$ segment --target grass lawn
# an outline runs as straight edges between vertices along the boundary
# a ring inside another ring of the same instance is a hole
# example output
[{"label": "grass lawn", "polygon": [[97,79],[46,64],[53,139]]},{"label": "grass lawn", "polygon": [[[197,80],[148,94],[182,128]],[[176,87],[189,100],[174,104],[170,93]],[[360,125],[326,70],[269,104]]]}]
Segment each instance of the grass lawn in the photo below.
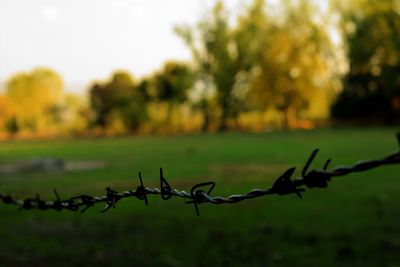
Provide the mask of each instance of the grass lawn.
[{"label": "grass lawn", "polygon": [[[201,217],[197,217],[193,208],[176,197],[165,202],[156,196],[149,196],[149,207],[135,198],[120,201],[116,208],[101,214],[102,204],[84,213],[48,211],[18,211],[17,207],[0,205],[0,266],[127,266],[400,266],[400,166],[386,166],[366,172],[334,179],[327,189],[308,189],[301,200],[294,195],[259,198],[231,205],[200,204]],[[165,176],[172,187],[188,191],[195,183],[212,180],[217,183],[212,195],[244,193],[253,188],[268,188],[283,171],[295,165],[297,175],[313,149],[321,148],[313,167],[320,169],[327,158],[332,157],[331,166],[354,163],[359,160],[380,158],[397,149],[394,127],[367,129],[325,129],[310,131],[276,132],[259,134],[235,133],[212,135],[137,137],[40,141],[12,141],[0,143],[0,163],[4,164],[24,160],[45,157],[57,157],[67,161],[103,161],[106,165],[102,169],[39,173],[0,174],[3,192],[22,197],[33,197],[39,192],[41,197],[54,199],[53,188],[57,189],[62,198],[80,194],[103,195],[107,186],[117,190],[135,189],[138,185],[138,171],[142,172],[145,186],[158,187],[158,169],[163,166]]]}]

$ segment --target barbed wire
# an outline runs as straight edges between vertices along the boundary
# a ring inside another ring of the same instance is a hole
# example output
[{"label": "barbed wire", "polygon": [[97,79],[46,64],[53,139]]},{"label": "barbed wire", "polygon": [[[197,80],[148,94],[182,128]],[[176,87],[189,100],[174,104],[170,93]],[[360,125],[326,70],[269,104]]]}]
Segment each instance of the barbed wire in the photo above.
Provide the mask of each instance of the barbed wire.
[{"label": "barbed wire", "polygon": [[[254,189],[244,194],[237,194],[224,197],[210,195],[215,187],[216,183],[212,181],[204,182],[196,184],[188,192],[181,190],[173,189],[167,181],[163,174],[163,169],[160,167],[160,188],[149,188],[144,186],[141,172],[139,172],[139,177],[140,185],[134,190],[130,190],[119,193],[107,187],[105,196],[78,195],[62,201],[58,193],[55,189],[54,192],[56,200],[50,201],[42,200],[38,194],[35,198],[18,199],[0,192],[0,199],[4,204],[17,205],[22,210],[36,209],[41,210],[54,210],[58,211],[67,210],[84,212],[99,203],[106,203],[105,207],[101,212],[106,212],[111,208],[115,208],[117,203],[122,199],[132,197],[142,200],[148,205],[148,195],[160,195],[163,200],[167,200],[173,197],[177,197],[187,199],[186,204],[193,204],[197,215],[199,215],[199,205],[203,203],[220,204],[235,203],[249,199],[262,197],[269,195],[283,195],[296,194],[300,199],[307,188],[326,188],[333,177],[346,176],[351,173],[367,171],[376,167],[400,163],[400,151],[394,152],[381,159],[359,161],[352,165],[334,167],[333,169],[327,170],[332,159],[328,159],[321,170],[314,170],[308,171],[319,150],[315,149],[311,154],[304,166],[300,176],[292,180],[292,177],[295,171],[295,167],[290,168],[283,172],[281,176],[277,178],[271,187],[266,189]],[[400,146],[400,131],[396,136]]]}]

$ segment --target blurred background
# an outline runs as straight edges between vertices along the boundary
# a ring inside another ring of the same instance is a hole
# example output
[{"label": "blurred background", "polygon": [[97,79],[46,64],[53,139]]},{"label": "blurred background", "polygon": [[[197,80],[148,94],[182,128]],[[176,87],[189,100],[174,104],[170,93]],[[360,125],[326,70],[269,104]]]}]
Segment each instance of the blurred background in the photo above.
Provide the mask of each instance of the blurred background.
[{"label": "blurred background", "polygon": [[[382,157],[398,147],[394,136],[400,122],[400,0],[355,0],[229,0],[224,1],[198,0],[127,0],[49,1],[3,0],[0,4],[0,179],[3,191],[23,198],[37,195],[54,199],[53,189],[57,188],[62,198],[83,194],[103,195],[107,185],[116,190],[135,189],[138,184],[137,172],[142,170],[146,186],[158,186],[158,168],[163,167],[168,180],[174,188],[189,190],[195,183],[211,180],[218,182],[214,194],[227,195],[270,186],[283,171],[292,166],[301,168],[312,150],[317,147],[323,149],[315,168],[320,168],[326,158],[333,157],[333,165],[350,164],[362,159]],[[333,181],[329,189],[308,191],[300,202],[295,196],[265,198],[227,206],[201,205],[201,217],[197,218],[193,208],[175,199],[165,201],[150,196],[150,208],[137,200],[125,200],[115,209],[103,215],[99,206],[84,214],[31,211],[18,212],[14,207],[0,206],[1,228],[0,261],[9,266],[40,264],[44,266],[105,266],[125,264],[148,266],[294,266],[400,266],[400,196],[399,167],[391,166]]]}]

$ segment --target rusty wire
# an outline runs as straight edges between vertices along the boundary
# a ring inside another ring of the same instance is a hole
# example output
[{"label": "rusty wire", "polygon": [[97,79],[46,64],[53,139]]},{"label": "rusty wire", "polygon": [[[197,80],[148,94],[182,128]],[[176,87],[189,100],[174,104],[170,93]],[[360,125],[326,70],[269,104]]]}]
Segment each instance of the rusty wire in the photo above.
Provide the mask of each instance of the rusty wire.
[{"label": "rusty wire", "polygon": [[[59,211],[66,210],[83,212],[99,203],[106,203],[105,208],[101,211],[104,212],[115,207],[118,202],[124,198],[134,197],[144,201],[148,206],[148,195],[160,195],[163,200],[167,200],[173,197],[179,197],[189,200],[184,203],[193,204],[197,215],[199,215],[199,209],[198,205],[204,203],[219,204],[234,203],[249,199],[256,198],[268,195],[282,195],[295,194],[300,198],[302,197],[301,193],[305,192],[306,188],[326,188],[333,177],[344,176],[356,172],[363,172],[381,166],[400,163],[400,151],[396,151],[381,159],[360,161],[352,165],[342,166],[337,166],[330,170],[327,169],[332,159],[328,159],[321,170],[314,170],[308,171],[319,150],[315,149],[310,156],[303,168],[300,176],[292,180],[295,167],[287,169],[274,183],[271,188],[263,189],[254,189],[244,194],[237,194],[225,197],[215,196],[210,195],[216,184],[212,181],[195,184],[189,192],[173,189],[169,184],[163,174],[162,168],[160,168],[160,188],[149,188],[144,186],[142,177],[140,171],[139,174],[140,185],[134,190],[125,191],[120,193],[107,187],[105,196],[78,195],[62,201],[56,190],[54,192],[57,200],[49,201],[42,200],[38,195],[34,198],[18,199],[0,192],[0,200],[5,204],[17,205],[22,210],[36,209],[43,210],[55,210]],[[397,137],[400,145],[400,132]]]}]

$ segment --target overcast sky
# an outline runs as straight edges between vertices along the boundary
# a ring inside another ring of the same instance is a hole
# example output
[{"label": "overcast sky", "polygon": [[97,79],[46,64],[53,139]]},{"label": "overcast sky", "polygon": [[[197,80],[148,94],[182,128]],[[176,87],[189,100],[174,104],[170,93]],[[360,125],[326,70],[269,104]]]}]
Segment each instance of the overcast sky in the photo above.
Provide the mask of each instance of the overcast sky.
[{"label": "overcast sky", "polygon": [[[182,23],[188,23],[192,24],[200,19],[202,14],[216,1],[209,0],[56,0],[0,0],[0,81],[4,81],[12,75],[19,71],[28,71],[35,67],[40,66],[50,67],[62,75],[66,83],[86,83],[94,79],[103,79],[109,76],[112,71],[118,69],[126,69],[139,77],[156,69],[167,59],[186,59],[191,58],[189,52],[182,42],[173,32],[173,26]],[[229,9],[234,9],[240,4],[240,0],[228,0]]]}]

